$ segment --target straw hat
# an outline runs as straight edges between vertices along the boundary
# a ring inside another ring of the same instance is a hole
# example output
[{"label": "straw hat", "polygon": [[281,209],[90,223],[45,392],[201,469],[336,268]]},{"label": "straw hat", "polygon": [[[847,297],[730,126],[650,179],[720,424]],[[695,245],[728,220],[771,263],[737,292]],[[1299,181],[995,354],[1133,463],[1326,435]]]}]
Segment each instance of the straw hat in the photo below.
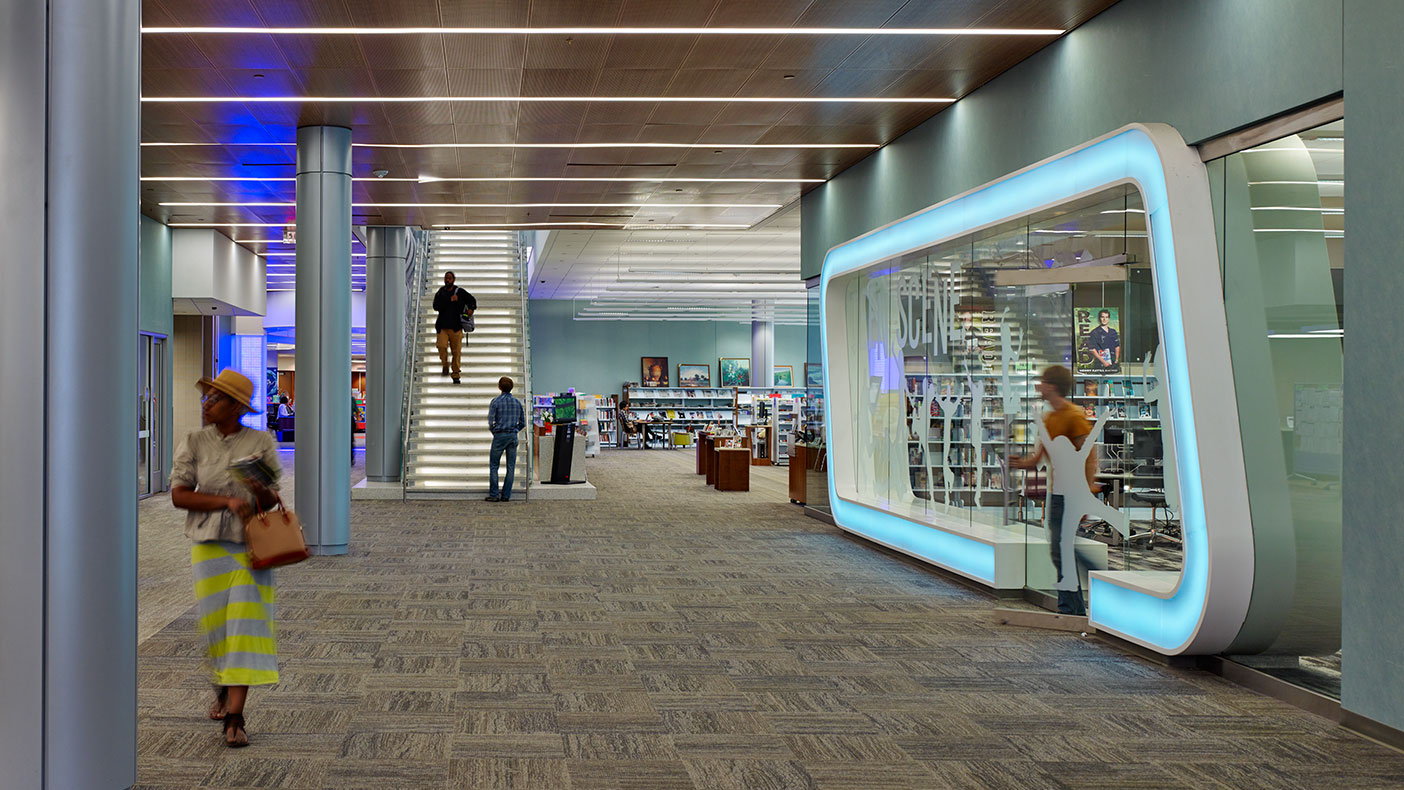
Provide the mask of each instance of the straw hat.
[{"label": "straw hat", "polygon": [[226,395],[250,412],[256,411],[254,407],[250,405],[252,401],[254,390],[252,382],[246,377],[233,369],[224,369],[215,379],[203,378],[197,382],[197,387],[203,391],[214,389]]}]

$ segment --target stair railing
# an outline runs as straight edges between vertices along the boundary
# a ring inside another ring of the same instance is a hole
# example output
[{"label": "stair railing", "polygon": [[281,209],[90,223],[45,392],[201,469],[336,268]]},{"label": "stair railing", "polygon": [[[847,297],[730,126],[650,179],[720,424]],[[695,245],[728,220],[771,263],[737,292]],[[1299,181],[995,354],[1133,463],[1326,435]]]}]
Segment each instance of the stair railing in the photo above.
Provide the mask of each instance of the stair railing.
[{"label": "stair railing", "polygon": [[520,322],[523,368],[522,372],[523,384],[521,393],[527,421],[528,438],[526,442],[526,479],[524,489],[528,494],[534,480],[534,464],[535,428],[532,416],[533,391],[531,384],[531,350],[528,313],[529,301],[530,275],[529,271],[530,261],[526,253],[527,247],[524,243],[524,233],[518,231],[516,249],[516,273],[517,285],[521,302]]},{"label": "stair railing", "polygon": [[418,387],[417,351],[421,320],[422,299],[429,273],[430,235],[422,230],[411,230],[414,241],[405,271],[406,285],[405,328],[403,340],[404,363],[401,417],[401,446],[402,450],[400,479],[403,490],[407,488],[410,453],[413,395]]}]

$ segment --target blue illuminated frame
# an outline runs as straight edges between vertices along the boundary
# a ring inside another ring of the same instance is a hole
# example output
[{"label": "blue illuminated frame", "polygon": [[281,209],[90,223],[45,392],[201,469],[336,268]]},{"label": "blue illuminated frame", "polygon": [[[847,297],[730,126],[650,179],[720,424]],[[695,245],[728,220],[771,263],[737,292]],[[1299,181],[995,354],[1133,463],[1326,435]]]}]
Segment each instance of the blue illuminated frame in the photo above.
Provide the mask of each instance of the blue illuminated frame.
[{"label": "blue illuminated frame", "polygon": [[[1215,391],[1200,397],[1232,412],[1231,420],[1208,417],[1214,424],[1209,436],[1231,428],[1232,437],[1208,478],[1202,468],[1198,426],[1213,410],[1194,408],[1180,265],[1177,246],[1186,248],[1199,272],[1210,262],[1217,276],[1217,257],[1207,183],[1200,161],[1172,128],[1160,125],[1134,125],[838,246],[826,254],[821,275],[820,314],[825,399],[833,413],[836,375],[847,376],[851,371],[836,372],[829,359],[831,324],[845,321],[843,314],[830,314],[829,292],[833,279],[911,252],[1121,184],[1134,183],[1143,197],[1153,258],[1153,274],[1181,497],[1184,568],[1174,589],[1142,587],[1133,574],[1094,573],[1090,585],[1090,620],[1097,628],[1165,653],[1216,652],[1227,646],[1241,625],[1252,589],[1251,527],[1247,517],[1246,490],[1227,355],[1222,298],[1217,281],[1202,294],[1196,288],[1193,330],[1197,355],[1214,358],[1194,366],[1202,385]],[[840,446],[848,434],[834,430],[831,421],[829,479],[834,519],[841,528],[993,585],[995,546],[845,499],[836,479],[840,463],[853,464],[852,448]],[[1210,611],[1211,554],[1216,548],[1226,561],[1239,564],[1237,581],[1222,568],[1214,580],[1220,593],[1215,613]],[[1227,523],[1211,537],[1206,510],[1205,480],[1215,483],[1215,503]],[[1208,383],[1205,370],[1222,364],[1223,381]]]}]

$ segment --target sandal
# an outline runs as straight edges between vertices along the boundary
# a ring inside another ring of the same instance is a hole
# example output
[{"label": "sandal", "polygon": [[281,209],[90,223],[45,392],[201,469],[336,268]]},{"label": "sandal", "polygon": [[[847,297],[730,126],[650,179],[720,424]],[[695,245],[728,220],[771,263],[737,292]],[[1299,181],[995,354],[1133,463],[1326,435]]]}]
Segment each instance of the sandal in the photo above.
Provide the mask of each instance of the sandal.
[{"label": "sandal", "polygon": [[225,710],[227,704],[228,690],[228,686],[217,686],[215,703],[211,707],[209,711],[209,719],[219,721],[224,719],[226,714]]},{"label": "sandal", "polygon": [[[249,745],[244,719],[242,713],[227,713],[224,720],[225,745],[230,748],[241,748]],[[232,729],[234,733],[234,740],[228,740]]]}]

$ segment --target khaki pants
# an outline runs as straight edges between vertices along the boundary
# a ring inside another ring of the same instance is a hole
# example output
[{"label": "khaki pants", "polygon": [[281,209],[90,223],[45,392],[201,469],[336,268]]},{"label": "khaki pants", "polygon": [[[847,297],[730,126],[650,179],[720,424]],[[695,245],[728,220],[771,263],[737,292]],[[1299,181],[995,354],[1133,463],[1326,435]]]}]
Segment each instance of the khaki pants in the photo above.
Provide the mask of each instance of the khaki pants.
[{"label": "khaki pants", "polygon": [[439,330],[436,345],[442,366],[446,368],[450,367],[450,348],[451,350],[451,374],[453,378],[459,378],[462,340],[464,333],[460,330]]}]

